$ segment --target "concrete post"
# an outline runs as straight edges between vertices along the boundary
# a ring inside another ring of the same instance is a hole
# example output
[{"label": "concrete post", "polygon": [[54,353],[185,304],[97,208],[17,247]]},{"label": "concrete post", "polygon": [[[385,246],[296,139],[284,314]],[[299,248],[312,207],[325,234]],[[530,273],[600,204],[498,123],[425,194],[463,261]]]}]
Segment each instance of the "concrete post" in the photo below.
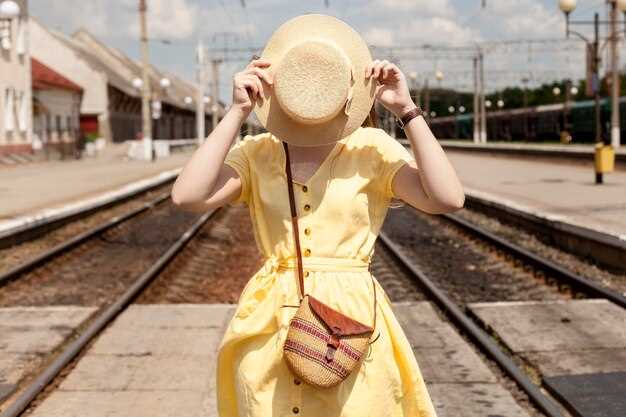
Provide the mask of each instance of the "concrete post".
[{"label": "concrete post", "polygon": [[149,74],[149,61],[148,40],[146,15],[147,9],[146,0],[140,0],[139,4],[140,24],[140,35],[142,59],[142,128],[144,151],[144,159],[153,161],[152,142],[152,122],[150,100],[151,92]]}]

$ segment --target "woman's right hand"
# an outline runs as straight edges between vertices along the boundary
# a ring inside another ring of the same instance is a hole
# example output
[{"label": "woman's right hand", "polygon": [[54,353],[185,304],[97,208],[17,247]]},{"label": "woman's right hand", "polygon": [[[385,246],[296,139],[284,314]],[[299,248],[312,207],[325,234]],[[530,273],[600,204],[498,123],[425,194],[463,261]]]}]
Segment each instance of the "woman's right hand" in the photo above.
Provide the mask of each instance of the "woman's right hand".
[{"label": "woman's right hand", "polygon": [[270,73],[263,69],[271,66],[270,62],[259,58],[251,61],[244,70],[235,74],[233,78],[233,93],[232,108],[241,112],[244,117],[247,117],[252,110],[258,99],[264,100],[268,95],[265,88],[270,88],[273,83]]}]

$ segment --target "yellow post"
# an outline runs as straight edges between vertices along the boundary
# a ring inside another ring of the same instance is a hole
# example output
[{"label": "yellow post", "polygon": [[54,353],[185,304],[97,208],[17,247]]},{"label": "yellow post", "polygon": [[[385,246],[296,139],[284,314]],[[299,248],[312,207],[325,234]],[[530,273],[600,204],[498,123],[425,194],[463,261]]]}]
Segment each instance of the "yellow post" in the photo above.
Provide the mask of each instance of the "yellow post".
[{"label": "yellow post", "polygon": [[615,153],[612,145],[607,145],[602,142],[598,142],[595,146],[595,169],[596,173],[612,172],[614,168]]}]

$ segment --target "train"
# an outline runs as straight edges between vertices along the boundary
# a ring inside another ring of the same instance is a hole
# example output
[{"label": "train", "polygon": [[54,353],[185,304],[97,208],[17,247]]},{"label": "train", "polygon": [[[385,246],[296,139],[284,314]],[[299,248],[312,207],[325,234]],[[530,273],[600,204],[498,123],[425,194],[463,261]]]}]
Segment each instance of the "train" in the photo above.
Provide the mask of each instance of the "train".
[{"label": "train", "polygon": [[[561,141],[563,131],[568,132],[572,142],[579,143],[595,143],[595,100],[590,100],[570,102],[566,105],[561,103],[522,108],[487,111],[486,117],[487,131],[487,137],[490,141],[531,142],[556,142]],[[473,113],[431,118],[429,124],[435,136],[441,139],[473,139]],[[602,139],[605,143],[610,143],[611,104],[609,98],[602,98],[600,102],[600,112]],[[623,139],[626,129],[626,97],[620,97],[620,120],[621,136]]]}]

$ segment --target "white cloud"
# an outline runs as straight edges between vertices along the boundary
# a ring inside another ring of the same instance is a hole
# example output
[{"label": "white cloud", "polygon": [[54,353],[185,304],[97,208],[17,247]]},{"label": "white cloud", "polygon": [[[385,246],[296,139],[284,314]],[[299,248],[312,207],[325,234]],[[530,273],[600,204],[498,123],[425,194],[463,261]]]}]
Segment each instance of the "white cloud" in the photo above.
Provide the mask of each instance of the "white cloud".
[{"label": "white cloud", "polygon": [[375,5],[372,7],[375,11],[383,8],[387,10],[398,11],[407,11],[411,10],[418,11],[420,15],[429,16],[453,16],[457,14],[455,7],[447,0],[377,0]]},{"label": "white cloud", "polygon": [[537,38],[556,37],[564,35],[564,19],[562,14],[558,9],[555,2],[553,9],[549,9],[538,0],[499,0],[491,2],[487,11],[489,18],[504,36],[508,38]]},{"label": "white cloud", "polygon": [[393,41],[394,37],[391,30],[375,27],[370,29],[363,34],[364,39],[370,44],[382,46],[393,46]]},{"label": "white cloud", "polygon": [[[118,0],[114,1],[106,0],[47,0],[47,6],[39,5],[30,5],[35,15],[43,19],[44,13],[36,13],[40,10],[45,11],[45,21],[55,22],[51,25],[70,32],[80,27],[84,27],[98,37],[115,37],[119,38],[128,37],[137,38],[139,31],[138,1],[134,0]],[[149,0],[148,5],[148,28],[150,37],[176,39],[182,39],[190,37],[195,32],[197,21],[197,7],[188,0]]]},{"label": "white cloud", "polygon": [[168,37],[174,39],[186,39],[194,33],[196,26],[196,21],[195,16],[197,16],[196,7],[187,3],[187,0],[152,0],[150,3],[151,10],[149,16],[151,28],[151,32],[158,36]]}]

